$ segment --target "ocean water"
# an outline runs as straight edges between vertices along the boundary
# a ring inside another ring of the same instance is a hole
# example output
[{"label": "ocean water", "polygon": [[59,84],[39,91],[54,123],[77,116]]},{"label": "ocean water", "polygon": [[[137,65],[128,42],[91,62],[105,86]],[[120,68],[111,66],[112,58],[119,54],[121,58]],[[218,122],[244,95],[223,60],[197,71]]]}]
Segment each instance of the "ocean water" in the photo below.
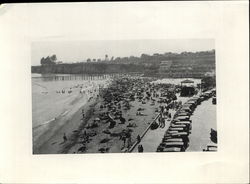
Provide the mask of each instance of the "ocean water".
[{"label": "ocean water", "polygon": [[[63,116],[67,116],[67,114],[72,114],[80,108],[87,102],[88,98],[92,96],[97,94],[100,86],[104,87],[108,85],[110,80],[106,78],[107,79],[83,80],[78,79],[76,80],[52,80],[55,75],[51,75],[51,80],[48,80],[49,76],[42,76],[39,74],[32,74],[32,121],[33,137],[33,141],[36,141],[44,132],[48,130],[48,125],[52,123],[56,123],[55,119]],[[65,93],[60,93],[64,89]],[[80,93],[81,89],[85,93]]]}]

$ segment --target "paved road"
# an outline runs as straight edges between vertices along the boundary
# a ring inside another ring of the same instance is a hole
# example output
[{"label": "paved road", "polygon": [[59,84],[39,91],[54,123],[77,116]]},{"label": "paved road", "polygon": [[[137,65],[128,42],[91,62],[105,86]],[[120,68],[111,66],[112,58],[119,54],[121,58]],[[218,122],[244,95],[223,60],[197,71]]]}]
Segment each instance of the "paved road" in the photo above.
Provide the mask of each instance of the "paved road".
[{"label": "paved road", "polygon": [[[134,148],[132,152],[138,152],[138,145],[140,144],[143,146],[144,150],[144,152],[156,152],[157,148],[161,142],[163,137],[164,137],[165,132],[166,132],[170,125],[171,120],[165,120],[165,127],[163,128],[158,128],[155,130],[151,130],[150,128],[143,138],[139,144]],[[186,97],[180,97],[178,94],[177,99],[178,97],[178,101],[182,101],[182,105],[183,104],[190,98]],[[171,114],[172,119],[176,111],[172,110],[169,110],[169,111]]]},{"label": "paved road", "polygon": [[[192,152],[193,151],[201,151],[206,148],[207,144],[211,143],[210,136],[211,127],[212,128],[216,130],[217,130],[216,121],[216,105],[212,105],[212,98],[210,98],[210,99],[201,103],[196,109],[191,117],[192,123],[192,128],[191,133],[189,136],[189,146],[186,151]],[[143,147],[144,148],[144,152],[156,152],[157,146],[161,143],[163,136],[164,138],[164,134],[169,127],[170,125],[170,121],[165,121],[166,126],[163,128],[159,128],[155,130],[153,130],[149,129],[145,136],[143,138],[140,143]],[[189,98],[185,98],[179,97],[178,100],[180,100],[184,103]],[[132,152],[138,152],[138,145],[137,145]],[[175,112],[176,111],[170,110],[172,116],[173,118],[173,116]]]},{"label": "paved road", "polygon": [[186,151],[202,151],[205,147],[206,149],[207,144],[211,143],[210,138],[210,134],[211,128],[217,130],[216,121],[216,105],[212,105],[212,98],[210,98],[210,99],[201,103],[201,105],[197,106],[196,111],[195,109],[194,113],[191,117],[192,121],[192,128],[191,133],[189,136],[189,146]]},{"label": "paved road", "polygon": [[[149,129],[148,131],[143,138],[139,144],[134,148],[132,152],[138,152],[138,145],[141,144],[143,146],[144,150],[144,152],[156,152],[157,148],[161,142],[163,137],[164,137],[164,134],[169,127],[170,125],[170,120],[165,119],[165,127],[163,128],[158,128],[154,130]],[[171,116],[172,118],[175,112],[176,111],[171,110],[168,111],[171,113]]]}]

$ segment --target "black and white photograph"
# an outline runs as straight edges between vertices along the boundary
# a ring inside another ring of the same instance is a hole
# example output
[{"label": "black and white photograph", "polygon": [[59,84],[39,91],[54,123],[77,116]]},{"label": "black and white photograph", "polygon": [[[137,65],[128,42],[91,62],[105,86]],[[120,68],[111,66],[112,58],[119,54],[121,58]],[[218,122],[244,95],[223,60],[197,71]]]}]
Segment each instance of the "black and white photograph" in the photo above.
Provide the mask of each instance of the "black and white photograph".
[{"label": "black and white photograph", "polygon": [[245,0],[233,1],[112,1],[79,2],[15,3],[0,4],[0,78],[1,82],[0,99],[0,183],[43,183],[130,184],[219,183],[249,183],[249,2]]},{"label": "black and white photograph", "polygon": [[33,154],[62,154],[73,153],[77,154],[88,153],[128,153],[157,152],[190,152],[217,151],[216,100],[215,44],[214,40],[182,39],[178,40],[133,40],[54,42],[40,42],[32,44],[32,118]]}]

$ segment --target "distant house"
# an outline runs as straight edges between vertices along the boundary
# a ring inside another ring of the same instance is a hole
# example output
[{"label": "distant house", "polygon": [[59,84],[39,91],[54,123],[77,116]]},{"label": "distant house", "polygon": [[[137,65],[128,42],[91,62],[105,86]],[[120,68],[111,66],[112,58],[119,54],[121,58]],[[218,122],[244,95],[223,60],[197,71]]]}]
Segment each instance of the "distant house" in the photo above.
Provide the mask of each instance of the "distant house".
[{"label": "distant house", "polygon": [[159,73],[163,74],[168,72],[170,67],[171,67],[172,63],[172,61],[161,61],[159,69]]}]

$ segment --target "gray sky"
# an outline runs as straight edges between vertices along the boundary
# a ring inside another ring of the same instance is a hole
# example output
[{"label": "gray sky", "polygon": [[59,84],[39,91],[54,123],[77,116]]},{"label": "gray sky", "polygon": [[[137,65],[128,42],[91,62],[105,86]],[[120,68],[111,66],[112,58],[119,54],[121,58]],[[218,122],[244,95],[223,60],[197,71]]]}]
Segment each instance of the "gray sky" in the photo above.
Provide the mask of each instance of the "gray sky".
[{"label": "gray sky", "polygon": [[32,65],[40,65],[40,59],[43,57],[51,56],[52,54],[56,54],[58,60],[65,62],[72,62],[83,61],[89,58],[93,59],[104,58],[105,54],[108,54],[109,58],[113,56],[116,57],[120,57],[139,56],[144,53],[151,55],[155,53],[175,52],[179,53],[185,51],[199,51],[210,50],[215,48],[214,44],[214,40],[210,39],[170,39],[166,40],[111,40],[107,41],[103,40],[97,41],[59,41],[49,42],[45,41],[41,42],[36,42],[32,43],[31,53],[32,55]]}]

